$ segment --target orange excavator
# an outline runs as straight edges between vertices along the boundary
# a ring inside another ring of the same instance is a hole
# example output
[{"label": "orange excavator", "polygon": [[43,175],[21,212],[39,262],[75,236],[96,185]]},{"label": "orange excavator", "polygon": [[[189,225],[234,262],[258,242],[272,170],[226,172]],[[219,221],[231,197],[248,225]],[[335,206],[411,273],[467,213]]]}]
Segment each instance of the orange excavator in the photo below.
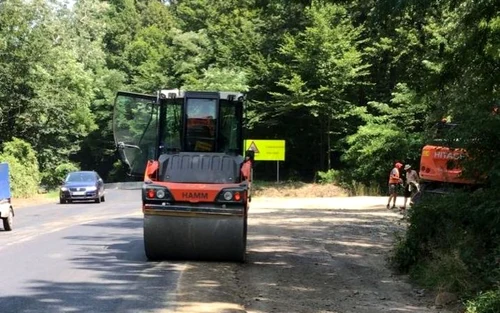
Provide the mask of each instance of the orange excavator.
[{"label": "orange excavator", "polygon": [[114,104],[113,129],[116,145],[122,160],[128,167],[131,175],[143,177],[142,204],[145,255],[151,260],[196,260],[245,261],[248,211],[251,198],[253,151],[243,151],[243,129],[244,95],[237,92],[205,92],[170,89],[158,91],[155,95],[150,95],[127,92],[118,92]]},{"label": "orange excavator", "polygon": [[445,194],[457,189],[461,189],[472,190],[480,186],[485,182],[481,179],[469,177],[464,177],[460,161],[468,157],[466,150],[462,148],[458,139],[454,139],[452,135],[454,129],[456,128],[457,124],[448,122],[443,118],[436,126],[433,140],[423,147],[421,152],[419,176],[421,180],[419,186],[420,191],[413,198],[414,203],[420,200],[425,193],[441,194]]}]

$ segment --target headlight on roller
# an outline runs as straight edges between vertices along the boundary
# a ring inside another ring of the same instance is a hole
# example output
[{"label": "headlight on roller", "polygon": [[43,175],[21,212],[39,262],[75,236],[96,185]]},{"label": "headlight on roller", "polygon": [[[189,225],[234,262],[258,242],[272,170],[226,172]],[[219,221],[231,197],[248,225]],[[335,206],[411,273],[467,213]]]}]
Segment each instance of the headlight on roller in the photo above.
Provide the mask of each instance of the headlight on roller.
[{"label": "headlight on roller", "polygon": [[165,191],[161,189],[158,189],[156,192],[156,197],[160,199],[166,198],[165,197]]},{"label": "headlight on roller", "polygon": [[230,201],[232,198],[233,197],[231,192],[230,191],[226,191],[223,195],[223,196],[226,201]]},{"label": "headlight on roller", "polygon": [[217,197],[219,201],[226,202],[232,202],[236,203],[244,201],[246,201],[246,191],[241,189],[231,188],[230,190],[229,188],[223,190],[219,193]]},{"label": "headlight on roller", "polygon": [[142,193],[143,195],[143,199],[146,200],[168,200],[172,199],[172,196],[168,189],[164,187],[156,186],[148,186],[144,188],[143,189]]}]

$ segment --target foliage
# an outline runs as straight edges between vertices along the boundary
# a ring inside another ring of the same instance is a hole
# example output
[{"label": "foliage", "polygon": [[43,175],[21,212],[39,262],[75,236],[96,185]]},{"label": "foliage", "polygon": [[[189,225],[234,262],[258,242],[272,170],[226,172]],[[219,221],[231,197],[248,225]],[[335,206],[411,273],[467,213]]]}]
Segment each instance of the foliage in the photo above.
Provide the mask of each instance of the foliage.
[{"label": "foliage", "polygon": [[409,217],[409,226],[405,236],[398,244],[392,258],[393,263],[401,271],[411,273],[416,279],[425,284],[435,287],[443,287],[456,290],[466,294],[475,291],[493,287],[500,281],[500,272],[498,268],[498,261],[500,257],[500,231],[498,227],[500,220],[498,190],[478,190],[473,193],[466,192],[434,197],[427,196],[415,206],[411,210]]},{"label": "foliage", "polygon": [[182,88],[186,90],[213,91],[231,91],[244,92],[248,91],[247,81],[245,72],[241,70],[226,69],[224,68],[221,69],[217,68],[211,67],[208,69],[203,71],[203,75],[198,81],[194,81],[189,84],[184,85]]},{"label": "foliage", "polygon": [[61,185],[61,183],[69,172],[81,170],[77,167],[79,166],[73,163],[67,162],[59,165],[52,170],[47,170],[42,173],[42,185],[46,186],[49,190],[57,187]]},{"label": "foliage", "polygon": [[346,163],[356,165],[350,174],[348,172],[349,178],[362,182],[376,182],[381,184],[387,181],[388,173],[392,168],[395,161],[404,159],[409,147],[407,146],[406,135],[395,124],[380,125],[371,123],[360,127],[357,133],[348,137],[347,142],[350,147],[343,156],[343,159]]},{"label": "foliage", "polygon": [[6,162],[9,164],[10,174],[10,180],[11,190],[13,197],[31,197],[39,192],[40,176],[38,163],[35,152],[30,144],[18,138],[13,138],[13,140],[8,142],[4,142],[3,146],[3,150],[0,156],[0,162]]},{"label": "foliage", "polygon": [[319,183],[324,184],[332,184],[332,183],[336,184],[340,184],[340,175],[341,175],[340,171],[332,169],[329,170],[325,172],[321,171],[317,172],[318,179],[317,179]]},{"label": "foliage", "polygon": [[354,180],[350,180],[352,181],[346,183],[340,184],[349,191],[349,196],[378,196],[382,194],[382,190],[378,184],[373,184],[367,185],[358,181]]},{"label": "foliage", "polygon": [[370,102],[369,106],[374,113],[365,113],[361,115],[367,124],[359,127],[356,133],[346,137],[345,143],[348,147],[342,158],[345,163],[353,168],[345,179],[351,179],[369,185],[386,185],[388,174],[396,160],[408,164],[418,164],[420,149],[422,145],[423,130],[423,122],[417,118],[424,112],[426,106],[406,84],[398,84],[393,92],[389,103]]},{"label": "foliage", "polygon": [[[274,65],[275,69],[280,75],[276,82],[277,90],[269,92],[274,100],[269,107],[273,109],[270,113],[276,116],[284,115],[288,113],[297,114],[297,108],[304,108],[318,126],[312,133],[315,137],[324,137],[325,143],[320,148],[319,152],[323,159],[331,153],[333,140],[340,139],[338,134],[345,134],[345,128],[349,128],[351,117],[357,115],[356,105],[349,100],[348,92],[358,84],[358,80],[366,73],[366,66],[363,62],[359,44],[360,29],[353,26],[350,22],[346,10],[341,6],[333,4],[323,4],[318,1],[312,1],[311,6],[306,9],[305,16],[307,23],[307,28],[297,34],[286,34],[283,42],[280,46],[278,60]],[[330,158],[326,157],[326,167],[331,168]]]},{"label": "foliage", "polygon": [[51,167],[55,163],[65,160],[79,149],[79,145],[88,132],[95,128],[94,119],[89,107],[92,97],[92,73],[84,61],[95,62],[93,57],[84,60],[81,56],[84,51],[91,54],[93,50],[81,49],[75,43],[76,34],[70,26],[70,13],[63,8],[55,9],[49,2],[36,0],[28,3],[15,0],[2,3],[0,14],[0,38],[4,38],[0,47],[0,107],[3,121],[0,125],[0,140],[9,141],[14,135],[31,143],[36,151],[41,170]]},{"label": "foliage", "polygon": [[476,297],[472,300],[467,301],[465,313],[493,313],[500,312],[500,286],[498,288],[484,292],[482,292]]}]

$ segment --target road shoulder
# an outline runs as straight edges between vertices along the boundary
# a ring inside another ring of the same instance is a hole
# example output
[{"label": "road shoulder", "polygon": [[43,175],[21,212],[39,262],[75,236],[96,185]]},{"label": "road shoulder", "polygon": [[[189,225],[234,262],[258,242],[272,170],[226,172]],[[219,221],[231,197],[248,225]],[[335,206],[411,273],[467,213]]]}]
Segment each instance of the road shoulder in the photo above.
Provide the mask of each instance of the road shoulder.
[{"label": "road shoulder", "polygon": [[395,311],[427,313],[446,312],[433,307],[432,297],[411,285],[405,276],[395,275],[387,265],[387,258],[392,247],[395,232],[405,231],[405,225],[398,213],[385,209],[386,197],[344,197],[320,199],[303,198],[297,199],[255,198],[250,209],[247,261],[243,264],[223,263],[191,262],[182,276],[177,296],[177,312],[257,313],[266,312],[340,312],[373,313]]}]

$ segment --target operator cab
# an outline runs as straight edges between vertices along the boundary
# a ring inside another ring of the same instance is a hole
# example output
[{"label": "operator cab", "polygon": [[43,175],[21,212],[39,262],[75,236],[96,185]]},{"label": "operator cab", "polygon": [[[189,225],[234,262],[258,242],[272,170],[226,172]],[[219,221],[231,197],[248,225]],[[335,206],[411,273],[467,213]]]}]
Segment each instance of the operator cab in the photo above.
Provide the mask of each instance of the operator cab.
[{"label": "operator cab", "polygon": [[236,92],[203,92],[183,91],[178,89],[161,90],[155,95],[149,95],[126,92],[118,92],[114,103],[113,130],[116,144],[121,158],[129,167],[131,175],[143,177],[148,160],[158,160],[161,155],[184,152],[201,153],[222,153],[226,155],[241,156],[243,152],[243,136],[242,131],[243,109],[244,94]]},{"label": "operator cab", "polygon": [[458,124],[454,123],[447,122],[446,120],[442,120],[434,125],[432,129],[432,137],[428,141],[429,144],[437,146],[444,146],[452,148],[458,148],[460,141],[458,136],[457,129]]}]

